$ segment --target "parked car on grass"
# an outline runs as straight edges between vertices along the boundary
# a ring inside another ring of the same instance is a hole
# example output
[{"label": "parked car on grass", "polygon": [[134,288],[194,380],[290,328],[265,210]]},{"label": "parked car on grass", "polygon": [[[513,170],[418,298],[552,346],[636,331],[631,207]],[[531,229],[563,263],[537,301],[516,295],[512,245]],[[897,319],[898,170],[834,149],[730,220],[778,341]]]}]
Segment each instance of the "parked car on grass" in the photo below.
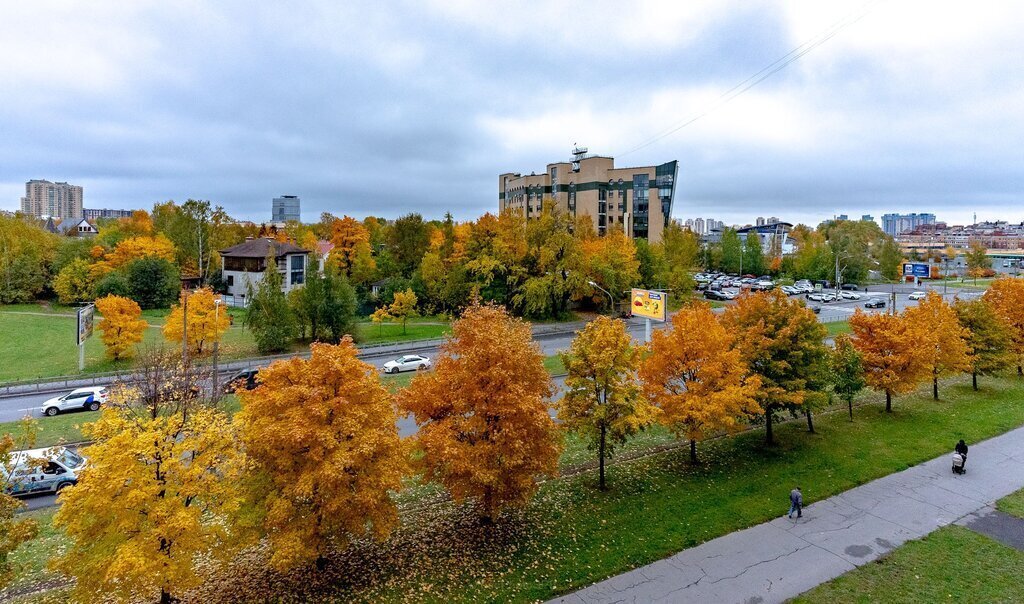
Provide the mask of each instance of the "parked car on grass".
[{"label": "parked car on grass", "polygon": [[430,368],[431,362],[429,358],[421,355],[406,355],[394,360],[386,362],[382,368],[383,373],[396,374],[402,371],[408,371],[425,370]]},{"label": "parked car on grass", "polygon": [[95,411],[99,409],[101,405],[107,401],[108,393],[107,387],[81,387],[65,395],[48,399],[41,405],[41,412],[48,416],[54,416],[63,411],[82,410],[90,410]]}]

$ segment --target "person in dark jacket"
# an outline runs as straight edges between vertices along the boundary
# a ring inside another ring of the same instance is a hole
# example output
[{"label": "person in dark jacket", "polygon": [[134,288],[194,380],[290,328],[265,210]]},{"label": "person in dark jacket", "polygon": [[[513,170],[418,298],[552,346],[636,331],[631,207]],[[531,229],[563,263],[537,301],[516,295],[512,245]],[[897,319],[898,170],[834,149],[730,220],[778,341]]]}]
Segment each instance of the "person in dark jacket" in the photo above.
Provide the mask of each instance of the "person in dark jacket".
[{"label": "person in dark jacket", "polygon": [[968,451],[968,447],[962,438],[955,447],[955,451],[965,457],[967,456]]},{"label": "person in dark jacket", "polygon": [[791,506],[788,515],[792,519],[794,511],[797,513],[797,518],[802,517],[802,493],[800,487],[798,486],[790,492],[790,496]]}]

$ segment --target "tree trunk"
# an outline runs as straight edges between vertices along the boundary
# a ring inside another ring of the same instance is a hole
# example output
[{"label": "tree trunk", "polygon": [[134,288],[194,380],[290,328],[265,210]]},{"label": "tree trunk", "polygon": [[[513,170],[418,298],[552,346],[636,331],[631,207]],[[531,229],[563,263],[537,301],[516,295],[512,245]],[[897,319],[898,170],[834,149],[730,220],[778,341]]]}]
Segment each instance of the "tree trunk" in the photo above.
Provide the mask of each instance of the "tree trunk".
[{"label": "tree trunk", "polygon": [[772,410],[769,405],[769,408],[765,410],[766,426],[766,445],[773,445],[774,443],[772,427]]},{"label": "tree trunk", "polygon": [[165,590],[166,589],[161,588],[160,599],[160,604],[171,604],[177,601],[175,597],[174,599],[171,594]]},{"label": "tree trunk", "polygon": [[974,391],[978,391],[978,389],[977,372],[972,372],[972,383],[973,389]]},{"label": "tree trunk", "polygon": [[938,385],[938,376],[933,374],[933,400],[939,400]]},{"label": "tree trunk", "polygon": [[315,562],[315,566],[318,571],[322,572],[326,569],[327,565],[327,558],[321,554],[316,558]]},{"label": "tree trunk", "polygon": [[690,459],[691,463],[696,464],[698,461],[697,454],[696,443],[695,439],[690,439]]},{"label": "tree trunk", "polygon": [[805,408],[805,413],[807,421],[808,429],[808,433],[815,433],[812,416],[812,412],[809,408]]},{"label": "tree trunk", "polygon": [[602,423],[600,432],[599,451],[599,489],[603,491],[606,490],[605,469],[605,458],[606,436],[606,426]]},{"label": "tree trunk", "polygon": [[852,397],[851,397],[846,401],[848,402],[849,416],[851,423],[853,420],[853,412]]},{"label": "tree trunk", "polygon": [[1020,365],[1018,365],[1017,370],[1018,376],[1024,376],[1024,366]]},{"label": "tree trunk", "polygon": [[888,390],[886,390],[886,407],[885,411],[888,413],[892,413],[891,398],[891,392]]}]

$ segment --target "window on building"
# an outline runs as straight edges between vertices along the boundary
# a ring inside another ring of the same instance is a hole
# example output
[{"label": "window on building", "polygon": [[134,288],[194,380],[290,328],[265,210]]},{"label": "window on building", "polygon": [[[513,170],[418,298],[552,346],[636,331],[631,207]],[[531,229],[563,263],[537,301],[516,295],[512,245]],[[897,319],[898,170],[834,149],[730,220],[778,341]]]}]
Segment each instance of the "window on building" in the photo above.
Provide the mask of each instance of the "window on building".
[{"label": "window on building", "polygon": [[290,281],[293,285],[304,283],[304,277],[305,257],[302,255],[291,255],[291,276]]},{"label": "window on building", "polygon": [[234,286],[234,275],[230,275],[226,277],[226,284],[229,288],[230,287]]}]

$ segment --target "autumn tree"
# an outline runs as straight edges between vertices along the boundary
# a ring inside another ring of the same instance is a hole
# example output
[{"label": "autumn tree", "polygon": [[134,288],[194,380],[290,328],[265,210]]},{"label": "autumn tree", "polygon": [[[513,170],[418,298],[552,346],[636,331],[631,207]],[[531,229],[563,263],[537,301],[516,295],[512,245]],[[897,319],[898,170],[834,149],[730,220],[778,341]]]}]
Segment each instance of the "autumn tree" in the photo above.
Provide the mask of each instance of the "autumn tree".
[{"label": "autumn tree", "polygon": [[54,258],[60,241],[59,237],[42,229],[35,221],[27,218],[0,215],[0,304],[7,304],[30,301],[44,290],[50,278],[49,266]]},{"label": "autumn tree", "polygon": [[678,220],[672,220],[665,226],[660,243],[655,245],[655,253],[661,252],[664,274],[658,285],[669,289],[672,294],[680,298],[693,290],[695,283],[692,277],[693,270],[697,265],[701,249],[700,237],[692,231],[682,226]]},{"label": "autumn tree", "polygon": [[972,375],[973,390],[978,391],[978,376],[994,375],[1012,366],[1015,360],[1012,351],[1013,342],[1010,328],[1002,317],[996,313],[989,301],[984,298],[970,300],[958,300],[953,306],[961,326],[966,330],[966,342],[968,350],[969,370]]},{"label": "autumn tree", "polygon": [[561,355],[567,374],[563,396],[558,404],[558,417],[566,430],[579,434],[598,452],[600,489],[605,491],[605,459],[614,453],[615,446],[626,442],[628,438],[651,423],[657,414],[657,409],[649,404],[642,395],[636,376],[640,358],[639,350],[634,347],[622,321],[601,316],[586,325],[573,341],[569,350]]},{"label": "autumn tree", "polygon": [[10,560],[10,555],[23,544],[35,538],[38,533],[38,524],[34,519],[22,517],[18,519],[17,513],[26,505],[8,493],[15,487],[11,474],[17,462],[13,455],[14,451],[31,449],[35,446],[36,424],[29,417],[21,421],[21,429],[16,436],[8,433],[0,437],[0,465],[4,470],[0,472],[0,592],[12,581],[17,570]]},{"label": "autumn tree", "polygon": [[85,259],[76,258],[62,268],[53,281],[52,286],[61,304],[69,305],[93,299],[93,279],[90,273],[90,265]]},{"label": "autumn tree", "polygon": [[394,320],[401,321],[404,335],[406,332],[407,319],[417,316],[416,306],[417,302],[417,296],[410,288],[404,291],[396,292],[392,303],[388,306],[387,313]]},{"label": "autumn tree", "polygon": [[659,419],[678,436],[689,440],[691,462],[697,462],[697,443],[721,431],[733,431],[742,426],[745,419],[764,412],[755,398],[762,382],[758,376],[748,376],[748,369],[739,350],[733,346],[733,339],[706,303],[696,303],[684,307],[671,318],[671,329],[653,331],[650,353],[643,362],[640,373],[644,393],[662,412]]},{"label": "autumn tree", "polygon": [[[735,337],[735,344],[752,374],[760,377],[761,384],[757,397],[764,414],[767,444],[773,444],[773,420],[776,413],[785,409],[796,412],[821,385],[827,353],[824,341],[827,332],[814,313],[799,300],[789,298],[782,292],[775,290],[769,292],[744,295],[722,315],[722,323]],[[806,414],[810,408],[804,408]]]},{"label": "autumn tree", "polygon": [[967,331],[961,324],[954,309],[944,301],[940,295],[934,292],[928,292],[927,296],[917,306],[908,308],[905,312],[906,319],[920,327],[924,338],[919,344],[924,348],[923,352],[932,374],[933,390],[933,400],[939,400],[938,378],[970,370],[969,349],[965,340],[968,336]]},{"label": "autumn tree", "polygon": [[[636,256],[636,248],[632,239],[626,236],[621,230],[613,229],[603,236],[594,238],[583,243],[583,252],[586,262],[588,281],[592,281],[610,294],[613,312],[617,307],[616,302],[623,292],[635,285],[639,280],[639,261]],[[605,293],[598,293],[603,300]]]},{"label": "autumn tree", "polygon": [[201,288],[191,292],[183,292],[181,304],[173,306],[165,322],[163,329],[164,336],[168,341],[181,343],[184,331],[187,339],[187,346],[190,353],[201,355],[206,344],[219,341],[230,326],[230,319],[226,308],[221,302],[221,298],[208,288]]},{"label": "autumn tree", "polygon": [[[525,223],[526,254],[521,260],[523,269],[514,271],[512,280],[516,291],[511,300],[514,307],[527,316],[540,317],[559,317],[568,314],[570,301],[588,293],[590,287],[584,270],[585,258],[582,249],[583,235],[581,231],[576,230],[572,218],[546,204],[541,215]],[[509,245],[518,245],[517,241],[509,241]],[[589,218],[584,217],[590,225]]]},{"label": "autumn tree", "polygon": [[995,280],[984,295],[984,299],[1003,320],[1008,327],[1012,340],[1012,350],[1016,357],[1018,376],[1024,376],[1024,279],[1005,277]]},{"label": "autumn tree", "polygon": [[[336,266],[344,275],[351,276],[357,264],[365,261],[373,262],[369,247],[370,234],[363,224],[347,215],[339,219],[335,219],[331,225],[330,241],[334,246],[330,253],[329,262]],[[369,267],[359,267],[359,271],[366,271]],[[366,254],[366,258],[359,259],[360,254]]]},{"label": "autumn tree", "polygon": [[99,324],[99,328],[102,332],[102,339],[106,347],[107,355],[114,360],[128,358],[134,355],[135,346],[142,341],[144,332],[148,325],[146,321],[141,318],[141,309],[137,303],[130,299],[117,296],[107,296],[96,301],[96,308],[103,317]]},{"label": "autumn tree", "polygon": [[539,475],[555,475],[561,447],[558,430],[548,413],[547,399],[554,393],[551,380],[543,364],[543,354],[532,340],[529,324],[514,318],[499,306],[472,304],[453,326],[452,336],[442,345],[435,371],[418,374],[398,396],[400,410],[413,414],[419,429],[415,442],[422,451],[426,480],[440,480],[457,502],[472,497],[480,500],[485,521],[494,520],[505,506],[526,503],[536,491]]},{"label": "autumn tree", "polygon": [[987,249],[984,244],[978,241],[971,242],[968,250],[965,254],[965,260],[969,275],[976,278],[983,275],[984,270],[991,267],[991,260],[987,255]]},{"label": "autumn tree", "polygon": [[54,562],[55,568],[75,579],[74,590],[78,601],[97,601],[109,599],[171,602],[201,582],[195,566],[200,557],[223,561],[231,552],[230,518],[238,508],[241,498],[237,490],[243,463],[229,417],[197,397],[202,379],[199,372],[186,365],[173,365],[173,355],[159,351],[143,359],[130,387],[114,389],[98,420],[83,427],[83,433],[93,442],[81,452],[90,462],[80,473],[77,485],[63,490],[53,524],[67,535],[66,549]]},{"label": "autumn tree", "polygon": [[924,339],[921,327],[913,324],[902,315],[880,314],[867,314],[858,309],[849,321],[853,336],[851,341],[861,356],[867,385],[876,390],[884,392],[886,396],[886,412],[892,412],[892,395],[910,392],[929,375],[928,353],[922,343]]},{"label": "autumn tree", "polygon": [[835,344],[829,356],[829,368],[833,392],[843,400],[848,406],[850,420],[853,421],[853,401],[856,396],[866,385],[862,361],[859,353],[853,344],[848,334],[839,334],[835,339]]}]

